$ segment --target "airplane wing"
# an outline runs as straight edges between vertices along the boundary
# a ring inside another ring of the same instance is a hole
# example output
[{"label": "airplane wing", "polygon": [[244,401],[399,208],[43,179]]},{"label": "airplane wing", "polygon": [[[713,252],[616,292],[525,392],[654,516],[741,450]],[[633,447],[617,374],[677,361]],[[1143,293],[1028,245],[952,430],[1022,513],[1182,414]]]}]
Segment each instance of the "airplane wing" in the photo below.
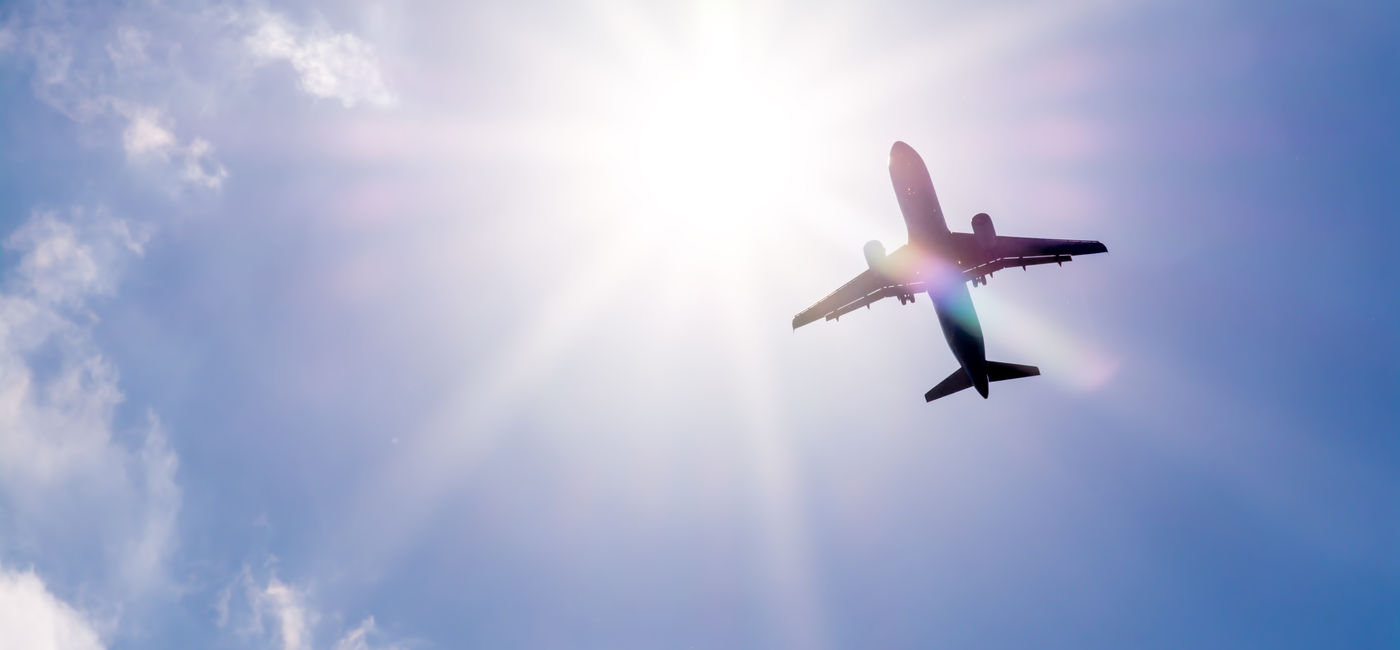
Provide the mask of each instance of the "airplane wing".
[{"label": "airplane wing", "polygon": [[852,311],[887,297],[900,297],[902,302],[916,294],[927,290],[923,283],[899,284],[872,270],[867,269],[810,307],[795,316],[792,323],[793,330],[819,319],[833,320]]},{"label": "airplane wing", "polygon": [[1034,257],[1050,255],[1082,255],[1107,252],[1106,246],[1100,242],[1088,240],[1069,240],[998,236],[993,247],[994,257],[1007,258],[1018,257]]},{"label": "airplane wing", "polygon": [[[985,282],[985,276],[1002,269],[1052,263],[1060,264],[1072,260],[1072,256],[1107,252],[1106,246],[1100,242],[1089,240],[1071,240],[998,236],[980,264],[963,270],[965,276],[977,282]],[[973,245],[971,234],[953,233],[968,240],[964,245]]]}]

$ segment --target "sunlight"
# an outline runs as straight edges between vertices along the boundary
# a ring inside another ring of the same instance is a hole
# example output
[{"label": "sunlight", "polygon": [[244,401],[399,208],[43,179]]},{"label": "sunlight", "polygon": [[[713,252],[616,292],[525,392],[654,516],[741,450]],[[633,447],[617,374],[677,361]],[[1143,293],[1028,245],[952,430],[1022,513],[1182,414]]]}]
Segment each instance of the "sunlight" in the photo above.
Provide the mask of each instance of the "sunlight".
[{"label": "sunlight", "polygon": [[[860,245],[870,237],[904,230],[884,167],[890,141],[923,131],[940,133],[945,158],[972,148],[952,125],[931,126],[968,103],[954,103],[935,115],[904,111],[903,93],[924,93],[939,76],[959,72],[958,62],[998,44],[971,39],[956,57],[937,40],[901,48],[878,42],[868,51],[854,49],[848,15],[820,14],[808,23],[768,19],[750,5],[719,2],[690,8],[702,15],[663,15],[625,3],[603,3],[585,37],[524,28],[509,30],[538,90],[538,104],[431,138],[451,156],[488,142],[528,172],[518,187],[528,206],[501,209],[551,237],[525,253],[547,272],[531,276],[542,307],[525,324],[501,339],[490,363],[463,375],[459,390],[428,421],[418,440],[406,440],[387,476],[412,477],[413,490],[397,490],[392,504],[366,497],[365,521],[383,510],[396,534],[379,552],[391,557],[414,538],[444,497],[495,452],[504,419],[549,420],[530,410],[564,413],[618,411],[581,404],[585,397],[637,401],[648,412],[688,413],[695,408],[686,394],[666,393],[664,384],[621,383],[615,395],[557,383],[585,363],[582,375],[623,382],[638,349],[715,373],[698,386],[717,421],[734,422],[741,443],[725,456],[750,479],[745,497],[762,514],[752,531],[768,607],[785,645],[816,648],[826,644],[822,598],[802,492],[800,440],[781,404],[787,374],[775,337],[786,336],[791,313],[863,268]],[[708,485],[671,484],[664,462],[683,462],[684,443],[667,430],[648,432],[622,422],[612,430],[591,430],[587,448],[616,448],[619,466],[644,465],[648,470],[606,474],[643,499],[671,493],[724,502]],[[657,360],[656,374],[675,371]]]},{"label": "sunlight", "polygon": [[[1119,360],[1108,350],[1103,349],[1094,342],[1072,332],[1046,317],[1037,314],[1007,298],[1004,293],[985,291],[973,295],[984,321],[997,324],[995,339],[998,346],[1010,349],[1017,359],[1031,359],[1043,369],[1045,378],[1073,391],[1090,392],[1097,391],[1116,375],[1119,369]],[[1003,325],[1014,323],[1014,327]]]},{"label": "sunlight", "polygon": [[[634,163],[647,191],[657,200],[691,216],[709,216],[718,211],[747,215],[777,199],[777,192],[764,190],[776,177],[780,186],[799,161],[792,158],[797,146],[790,134],[790,123],[784,120],[780,99],[765,93],[756,79],[743,77],[739,68],[720,61],[664,84],[645,105],[632,138],[636,145]],[[714,221],[735,221],[731,215]]]},{"label": "sunlight", "polygon": [[743,46],[733,31],[714,28],[690,46],[653,54],[663,64],[643,66],[642,72],[617,79],[614,97],[620,109],[605,127],[616,151],[607,169],[598,170],[613,183],[628,186],[635,205],[628,227],[648,238],[666,242],[671,254],[687,258],[709,258],[730,253],[736,240],[752,237],[753,229],[766,227],[763,219],[791,204],[796,189],[815,174],[811,144],[818,134],[804,131],[813,108],[803,106],[798,91],[782,81],[786,75],[772,67],[770,54]]}]

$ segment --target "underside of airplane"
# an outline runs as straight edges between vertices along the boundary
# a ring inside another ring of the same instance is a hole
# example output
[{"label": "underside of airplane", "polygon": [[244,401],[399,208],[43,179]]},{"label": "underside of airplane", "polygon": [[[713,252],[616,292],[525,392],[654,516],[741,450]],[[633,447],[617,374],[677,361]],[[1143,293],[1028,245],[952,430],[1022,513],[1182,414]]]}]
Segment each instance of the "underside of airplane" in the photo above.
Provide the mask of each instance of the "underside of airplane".
[{"label": "underside of airplane", "polygon": [[895,142],[890,153],[890,175],[908,230],[909,242],[889,253],[879,241],[870,241],[864,247],[867,269],[792,319],[794,329],[818,320],[833,320],[885,298],[897,298],[902,305],[914,302],[917,294],[927,294],[934,305],[943,333],[960,367],[924,395],[927,402],[973,387],[986,399],[989,382],[1039,375],[1038,367],[990,361],[985,359],[985,344],[967,284],[984,285],[996,271],[1071,261],[1074,256],[1108,252],[1106,246],[1099,241],[1029,238],[997,235],[991,217],[983,212],[972,217],[972,233],[949,231],[926,167],[919,155],[904,142]]}]

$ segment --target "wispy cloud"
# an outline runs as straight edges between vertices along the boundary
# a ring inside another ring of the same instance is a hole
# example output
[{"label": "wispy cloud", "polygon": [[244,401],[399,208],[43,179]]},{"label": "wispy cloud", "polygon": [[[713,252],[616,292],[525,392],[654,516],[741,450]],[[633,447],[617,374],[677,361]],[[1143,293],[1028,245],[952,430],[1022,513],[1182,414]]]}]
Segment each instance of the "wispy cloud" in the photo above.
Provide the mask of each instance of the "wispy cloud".
[{"label": "wispy cloud", "polygon": [[[190,78],[179,72],[180,66],[152,57],[152,34],[131,24],[119,24],[102,33],[92,34],[63,2],[38,3],[0,27],[0,53],[11,50],[32,67],[31,86],[37,99],[74,120],[104,131],[119,123],[122,146],[131,165],[156,168],[164,177],[178,184],[214,190],[220,189],[229,172],[213,158],[213,148],[206,139],[195,137],[183,142],[175,134],[175,120],[155,105],[164,105],[190,85]],[[210,19],[198,24],[206,31],[216,34],[218,21]],[[182,51],[179,43],[166,46],[166,53]]]},{"label": "wispy cloud", "polygon": [[370,645],[370,639],[376,634],[376,625],[373,617],[367,617],[358,626],[348,632],[333,646],[332,650],[401,650],[407,646],[397,644],[374,646]]},{"label": "wispy cloud", "polygon": [[181,144],[170,129],[169,120],[158,110],[125,102],[113,101],[116,111],[127,118],[127,124],[122,137],[124,150],[129,163],[143,166],[160,165],[170,167],[174,176],[184,183],[212,190],[220,189],[228,174],[226,168],[212,157],[213,149],[209,142],[200,138],[195,138],[187,144]]},{"label": "wispy cloud", "polygon": [[212,154],[212,146],[205,139],[196,138],[180,151],[181,166],[180,171],[180,178],[185,182],[213,190],[217,190],[221,187],[224,180],[228,177],[228,173],[224,166],[213,159]]},{"label": "wispy cloud", "polygon": [[13,296],[48,309],[77,305],[91,297],[108,295],[114,290],[116,277],[130,258],[142,256],[148,235],[139,228],[100,209],[87,211],[75,208],[66,218],[53,211],[36,211],[27,222],[8,237],[3,244],[6,249],[19,254],[15,278],[10,287]]},{"label": "wispy cloud", "polygon": [[[314,641],[315,630],[325,616],[312,604],[311,591],[307,586],[287,583],[278,578],[272,567],[277,562],[271,557],[266,564],[264,577],[259,578],[251,567],[245,566],[232,582],[220,592],[214,606],[218,628],[227,628],[245,640],[281,650],[311,650],[317,646]],[[375,619],[371,615],[344,633],[332,631],[337,640],[330,646],[331,650],[402,650],[408,646],[397,643],[377,644],[382,635],[377,629]],[[328,617],[337,622],[340,617]]]},{"label": "wispy cloud", "polygon": [[118,28],[114,37],[107,42],[105,49],[114,66],[119,70],[127,70],[151,63],[147,50],[151,38],[150,34],[140,29],[130,26],[123,26]]},{"label": "wispy cloud", "polygon": [[94,626],[84,615],[51,593],[34,571],[9,571],[0,566],[0,637],[6,648],[23,648],[27,650],[100,650],[104,647]]},{"label": "wispy cloud", "polygon": [[30,85],[36,98],[78,122],[87,122],[104,113],[103,99],[107,78],[104,61],[96,61],[84,47],[90,42],[80,34],[66,5],[61,2],[35,3],[23,13],[12,15],[12,22],[7,28],[15,51],[26,59],[34,67]]},{"label": "wispy cloud", "polygon": [[164,579],[166,564],[176,543],[176,520],[182,504],[182,491],[175,479],[179,464],[178,458],[169,445],[162,426],[154,411],[147,411],[148,425],[141,451],[131,459],[137,470],[135,474],[143,501],[139,531],[134,535],[128,545],[123,568],[126,582],[140,589],[152,587],[152,581]]},{"label": "wispy cloud", "polygon": [[306,607],[303,603],[304,595],[272,576],[264,587],[258,590],[249,589],[249,597],[258,616],[266,613],[277,621],[277,637],[281,643],[282,650],[307,650],[310,642]]},{"label": "wispy cloud", "polygon": [[160,123],[159,113],[152,110],[138,110],[129,115],[129,123],[123,133],[123,144],[128,160],[141,160],[155,157],[168,158],[171,149],[176,148],[177,142],[172,133]]},{"label": "wispy cloud", "polygon": [[277,14],[262,13],[257,16],[255,30],[244,40],[248,50],[258,62],[287,61],[297,73],[302,89],[313,96],[338,100],[347,108],[361,102],[380,107],[392,106],[396,100],[383,81],[380,64],[373,48],[355,35],[348,33],[336,33],[324,28],[308,29],[296,26]]},{"label": "wispy cloud", "polygon": [[[114,293],[116,279],[128,261],[142,254],[146,237],[139,228],[100,210],[74,210],[63,216],[51,211],[38,211],[3,244],[19,257],[0,295],[0,505],[0,521],[12,545],[30,549],[24,554],[40,568],[79,560],[80,553],[104,568],[106,578],[94,574],[92,587],[132,596],[166,585],[181,492],[175,478],[178,462],[153,414],[144,428],[134,432],[139,446],[124,443],[113,424],[117,407],[123,400],[116,369],[94,342],[92,301]],[[52,540],[43,533],[56,530],[70,531],[71,539]]]},{"label": "wispy cloud", "polygon": [[14,47],[15,37],[15,31],[10,21],[0,24],[0,53],[5,53]]}]

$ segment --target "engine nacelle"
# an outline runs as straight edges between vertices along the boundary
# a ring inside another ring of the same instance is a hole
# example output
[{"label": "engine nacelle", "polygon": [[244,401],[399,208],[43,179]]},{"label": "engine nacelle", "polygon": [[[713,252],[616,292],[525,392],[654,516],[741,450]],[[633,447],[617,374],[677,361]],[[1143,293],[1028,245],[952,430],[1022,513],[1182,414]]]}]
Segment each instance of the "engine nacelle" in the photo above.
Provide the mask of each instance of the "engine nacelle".
[{"label": "engine nacelle", "polygon": [[994,244],[997,236],[995,230],[992,219],[987,213],[978,213],[972,219],[971,223],[974,236],[974,239],[983,250],[989,250]]},{"label": "engine nacelle", "polygon": [[863,248],[864,256],[870,269],[880,273],[887,255],[882,243],[877,240],[873,240],[866,243]]}]

